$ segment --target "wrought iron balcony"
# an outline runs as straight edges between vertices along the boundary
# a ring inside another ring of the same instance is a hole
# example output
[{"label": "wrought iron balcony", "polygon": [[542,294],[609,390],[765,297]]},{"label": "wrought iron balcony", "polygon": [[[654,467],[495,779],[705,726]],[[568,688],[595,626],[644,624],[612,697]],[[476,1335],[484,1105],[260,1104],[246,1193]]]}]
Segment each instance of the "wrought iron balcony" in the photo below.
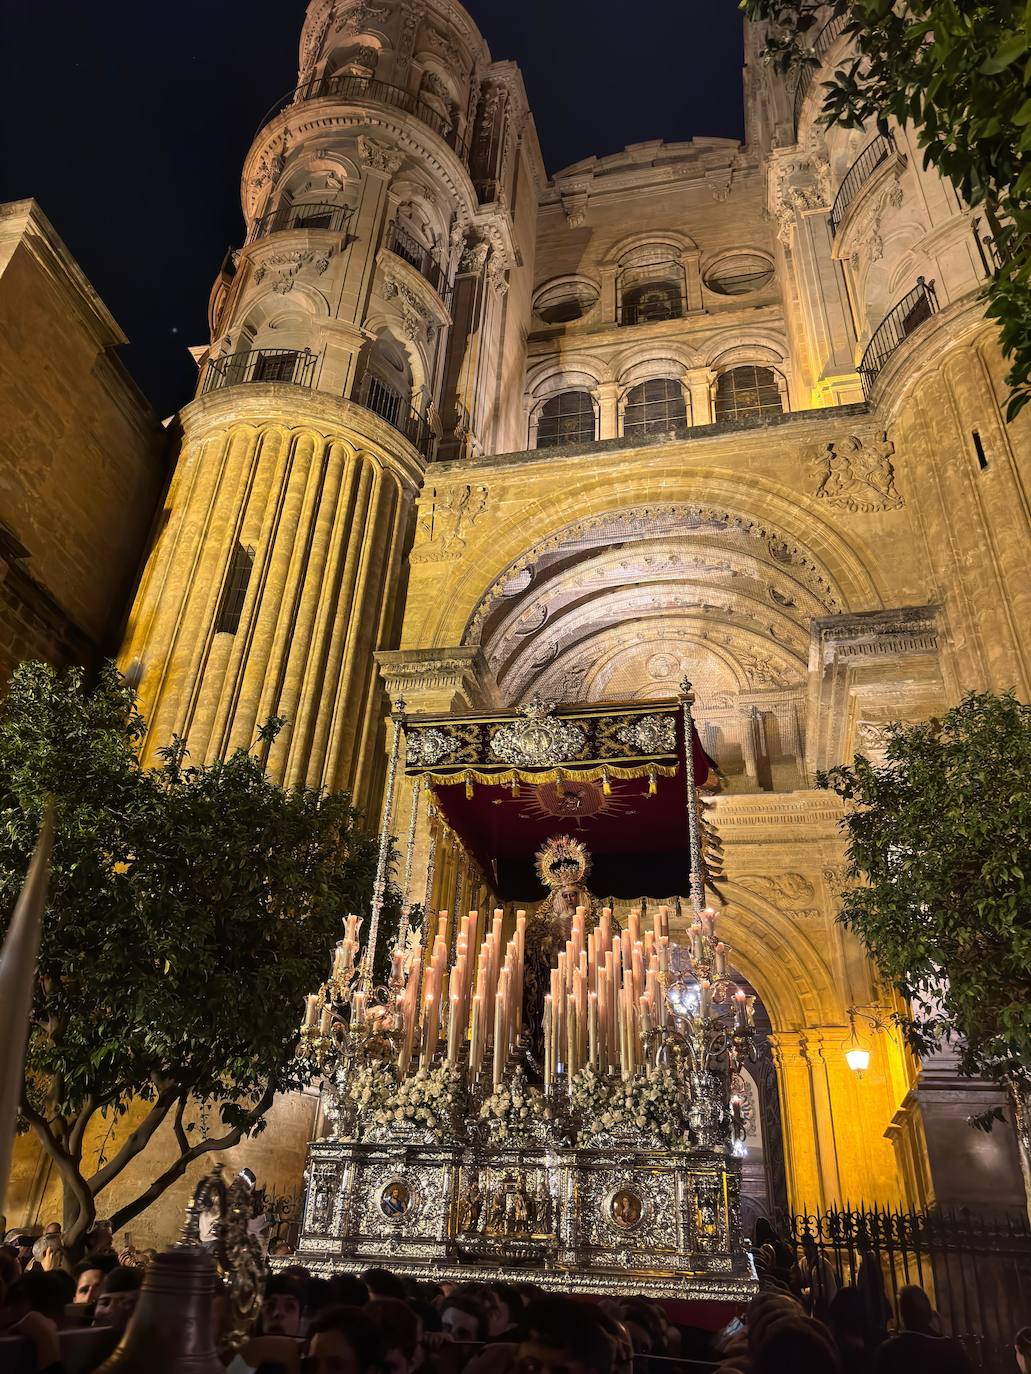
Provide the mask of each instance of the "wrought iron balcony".
[{"label": "wrought iron balcony", "polygon": [[830,220],[832,235],[836,233],[849,208],[861,189],[880,165],[893,155],[896,149],[894,138],[890,135],[879,135],[862,150],[842,180],[831,209]]},{"label": "wrought iron balcony", "polygon": [[407,398],[384,383],[372,374],[366,374],[354,399],[360,404],[379,416],[405,437],[427,460],[431,460],[435,436],[426,419],[416,411]]},{"label": "wrought iron balcony", "polygon": [[431,129],[451,147],[463,162],[468,162],[469,149],[467,140],[461,135],[457,126],[411,92],[370,77],[341,74],[314,77],[280,100],[260,122],[259,131],[288,106],[318,99],[334,99],[344,103],[359,103],[370,101],[406,112]]},{"label": "wrought iron balcony", "polygon": [[865,397],[869,398],[877,377],[890,357],[920,325],[939,310],[933,281],[929,283],[922,277],[918,277],[916,287],[894,306],[881,322],[870,339],[859,366]]},{"label": "wrought iron balcony", "polygon": [[226,387],[252,382],[281,382],[310,388],[313,384],[315,365],[318,355],[307,349],[264,348],[226,355],[209,360],[205,373],[202,394]]},{"label": "wrought iron balcony", "polygon": [[395,221],[388,226],[385,241],[385,247],[415,268],[430,284],[443,299],[447,290],[446,274],[437,257],[411,234]]},{"label": "wrought iron balcony", "polygon": [[808,63],[800,70],[794,93],[793,110],[793,122],[796,133],[803,104],[817,74],[823,64],[823,60],[833,44],[843,30],[847,21],[847,16],[842,14],[831,17],[820,31],[814,42],[812,51],[815,60]]},{"label": "wrought iron balcony", "polygon": [[255,220],[250,237],[252,242],[277,232],[291,230],[328,230],[339,233],[343,232],[354,212],[351,207],[327,203],[285,203]]}]

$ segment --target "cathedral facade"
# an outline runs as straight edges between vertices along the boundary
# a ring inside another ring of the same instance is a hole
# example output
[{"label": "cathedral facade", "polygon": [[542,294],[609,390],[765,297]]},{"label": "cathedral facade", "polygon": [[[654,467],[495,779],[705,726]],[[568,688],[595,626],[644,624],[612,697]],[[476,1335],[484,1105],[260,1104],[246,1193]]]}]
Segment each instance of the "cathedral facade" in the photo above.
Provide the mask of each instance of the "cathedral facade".
[{"label": "cathedral facade", "polygon": [[[834,920],[845,865],[836,799],[815,786],[817,772],[862,752],[877,759],[887,721],[927,719],[973,689],[1030,691],[1027,460],[1031,412],[1006,424],[1002,358],[980,296],[994,263],[983,223],[923,161],[912,129],[827,130],[818,123],[820,75],[782,78],[761,62],[762,30],[746,31],[746,138],[642,143],[547,175],[518,67],[492,58],[468,14],[455,0],[311,0],[302,32],[297,88],[261,125],[241,171],[246,240],[217,276],[196,396],[180,412],[181,450],[124,640],[122,666],[137,672],[152,752],[178,732],[201,759],[250,743],[271,714],[289,719],[267,762],[280,781],[348,789],[374,813],[383,802],[388,716],[402,697],[409,713],[512,707],[538,694],[571,703],[670,698],[685,675],[695,684],[698,731],[724,777],[712,814],[724,846],[724,930],[768,1020],[769,1067],[754,1117],[766,1168],[755,1194],[797,1209],[845,1201],[993,1200],[1013,1142],[961,1132],[960,1120],[992,1099],[989,1088],[957,1082],[947,1062],[917,1066],[887,1023],[892,1004],[859,946]],[[490,907],[490,885],[402,780],[392,800],[395,832],[410,836],[410,896],[434,910]],[[281,1105],[268,1132],[245,1151],[252,1168],[299,1174],[315,1101]],[[871,1061],[861,1078],[847,1066],[852,1011]],[[846,41],[831,24],[814,41],[828,69]]]}]

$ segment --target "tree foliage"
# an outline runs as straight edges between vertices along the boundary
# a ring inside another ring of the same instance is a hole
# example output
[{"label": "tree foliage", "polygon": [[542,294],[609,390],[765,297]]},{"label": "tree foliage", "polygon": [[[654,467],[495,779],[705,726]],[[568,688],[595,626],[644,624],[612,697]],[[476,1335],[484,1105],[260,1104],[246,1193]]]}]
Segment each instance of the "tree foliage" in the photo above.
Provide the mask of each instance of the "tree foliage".
[{"label": "tree foliage", "polygon": [[945,1039],[961,1036],[962,1071],[1013,1084],[1027,1084],[1031,1053],[1031,710],[1012,695],[971,694],[939,721],[890,727],[885,765],[876,766],[863,756],[818,778],[844,800],[851,875],[863,884],[844,892],[841,920],[859,935],[882,973],[911,1004],[906,1027],[917,1053],[926,1053]]},{"label": "tree foliage", "polygon": [[[50,1156],[64,1184],[66,1229],[73,1246],[95,1217],[98,1197],[147,1146],[168,1119],[179,1155],[111,1219],[117,1228],[127,1223],[184,1173],[191,1160],[259,1131],[274,1095],[301,1086],[306,1073],[294,1053],[304,997],[322,982],[344,913],[366,911],[376,862],[376,840],[363,832],[347,795],[281,787],[267,777],[259,760],[245,750],[204,767],[192,766],[183,740],[172,740],[158,769],[143,769],[136,750],[145,729],[130,688],[111,666],[88,691],[78,669],[60,676],[44,664],[23,664],[14,675],[0,709],[0,929],[15,904],[48,795],[56,801],[57,823],[22,1097],[24,1118]],[[98,1116],[121,1119],[135,1100],[146,1109],[130,1131],[116,1132],[107,1157],[87,1171],[84,1135]],[[267,742],[283,725],[275,720],[261,732]]]},{"label": "tree foliage", "polygon": [[998,320],[1003,348],[1009,359],[1010,418],[1031,399],[1031,265],[1028,250],[1031,221],[1031,0],[879,0],[837,0],[830,5],[813,0],[740,0],[748,18],[771,23],[765,54],[780,72],[819,64],[812,44],[826,23],[844,16],[851,40],[849,55],[826,84],[822,118],[829,124],[857,127],[873,122],[886,133],[889,118],[915,126],[925,161],[951,180],[968,205],[983,207],[1002,264],[986,289],[988,315]]}]

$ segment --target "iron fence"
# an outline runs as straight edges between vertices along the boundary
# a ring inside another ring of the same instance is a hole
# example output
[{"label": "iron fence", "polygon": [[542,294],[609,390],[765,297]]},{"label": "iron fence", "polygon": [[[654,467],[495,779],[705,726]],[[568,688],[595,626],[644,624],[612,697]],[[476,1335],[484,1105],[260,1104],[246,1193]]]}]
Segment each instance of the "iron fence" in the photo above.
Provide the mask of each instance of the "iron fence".
[{"label": "iron fence", "polygon": [[469,148],[467,139],[463,137],[456,122],[448,119],[411,92],[369,76],[341,74],[314,77],[285,96],[270,109],[259,125],[259,132],[288,106],[316,99],[333,99],[348,103],[371,101],[397,109],[412,115],[443,139],[464,163],[468,162]]},{"label": "iron fence", "polygon": [[329,203],[284,203],[255,220],[251,235],[251,242],[280,231],[297,229],[343,231],[353,214],[353,208]]},{"label": "iron fence", "polygon": [[835,234],[847,211],[862,187],[869,179],[875,170],[895,152],[895,143],[892,135],[879,135],[862,150],[845,175],[840,185],[830,212],[831,232]]},{"label": "iron fence", "polygon": [[404,259],[420,273],[443,299],[447,290],[446,273],[437,257],[413,235],[395,221],[389,224],[385,239],[387,249]]},{"label": "iron fence", "polygon": [[874,332],[865,350],[859,366],[865,397],[869,399],[876,379],[890,357],[919,326],[939,310],[933,281],[928,283],[923,277],[918,277],[916,286],[891,309]]},{"label": "iron fence", "polygon": [[307,349],[264,348],[229,354],[208,360],[201,394],[225,387],[252,382],[281,382],[311,388],[314,378],[315,365],[318,355]]},{"label": "iron fence", "polygon": [[872,1264],[885,1298],[884,1316],[897,1322],[899,1293],[906,1284],[922,1287],[939,1314],[943,1333],[959,1341],[980,1374],[1010,1374],[1013,1368],[1012,1336],[1031,1316],[1031,1232],[1026,1215],[980,1216],[967,1210],[880,1208],[858,1207],[795,1215],[788,1220],[785,1237],[798,1248],[808,1237],[833,1268],[838,1284],[858,1286],[868,1295],[873,1289],[869,1272],[860,1283],[860,1270]]},{"label": "iron fence", "polygon": [[384,383],[373,374],[366,374],[355,399],[363,406],[379,416],[400,433],[428,460],[432,457],[434,434],[426,419],[411,405],[407,398]]}]

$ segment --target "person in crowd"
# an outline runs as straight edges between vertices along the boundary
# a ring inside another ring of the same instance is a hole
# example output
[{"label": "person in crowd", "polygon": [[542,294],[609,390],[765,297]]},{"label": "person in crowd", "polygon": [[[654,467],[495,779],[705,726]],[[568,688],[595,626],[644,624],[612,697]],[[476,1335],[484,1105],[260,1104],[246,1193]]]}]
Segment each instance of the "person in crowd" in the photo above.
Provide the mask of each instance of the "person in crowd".
[{"label": "person in crowd", "polygon": [[273,1257],[290,1257],[294,1252],[293,1248],[285,1238],[272,1241],[268,1249],[268,1254]]},{"label": "person in crowd", "polygon": [[286,1275],[271,1275],[266,1283],[257,1329],[257,1334],[297,1337],[301,1334],[302,1314],[301,1288],[298,1282]]},{"label": "person in crowd", "polygon": [[363,1272],[361,1278],[371,1298],[382,1297],[390,1297],[403,1301],[406,1297],[403,1281],[395,1274],[388,1270],[381,1268],[371,1268]]},{"label": "person in crowd", "polygon": [[444,1335],[454,1342],[472,1343],[486,1341],[488,1325],[487,1314],[481,1303],[474,1298],[452,1294],[444,1299],[441,1308],[441,1325]]},{"label": "person in crowd", "polygon": [[95,1302],[106,1274],[114,1267],[103,1262],[102,1258],[91,1254],[73,1268],[73,1278],[75,1282],[75,1289],[72,1302],[77,1305],[88,1305]]},{"label": "person in crowd", "polygon": [[124,1330],[137,1304],[143,1280],[143,1272],[141,1268],[118,1265],[103,1278],[94,1307],[92,1325],[97,1326],[108,1326],[119,1332]]},{"label": "person in crowd", "polygon": [[104,1219],[97,1219],[84,1238],[85,1251],[87,1255],[114,1255],[113,1236],[113,1230],[110,1220]]},{"label": "person in crowd", "polygon": [[614,1374],[616,1350],[603,1317],[592,1305],[561,1297],[545,1297],[534,1301],[528,1306],[525,1316],[526,1335],[520,1343],[512,1369],[514,1374],[587,1374]]},{"label": "person in crowd", "polygon": [[[333,1274],[328,1281],[330,1288],[330,1306],[339,1306],[362,1307],[370,1301],[370,1291],[363,1279],[351,1274]],[[383,1294],[383,1296],[394,1296],[394,1294]]]},{"label": "person in crowd", "polygon": [[908,1284],[899,1291],[898,1304],[901,1331],[884,1342],[877,1351],[874,1368],[877,1374],[973,1374],[973,1366],[958,1342],[942,1334],[929,1298],[921,1287]]},{"label": "person in crowd", "polygon": [[308,1357],[305,1368],[312,1374],[385,1374],[386,1353],[380,1329],[363,1308],[340,1306],[326,1309],[313,1322],[308,1345]]},{"label": "person in crowd", "polygon": [[62,1268],[64,1263],[65,1255],[60,1232],[56,1234],[44,1232],[34,1243],[32,1249],[32,1259],[28,1268],[41,1270],[47,1272]]},{"label": "person in crowd", "polygon": [[768,1219],[761,1217],[755,1223],[753,1239],[753,1249],[757,1262],[760,1252],[764,1252],[764,1267],[770,1279],[775,1283],[788,1287],[790,1273],[795,1261],[795,1256],[792,1246],[780,1238]]},{"label": "person in crowd", "polygon": [[867,1326],[863,1295],[858,1288],[850,1285],[840,1288],[829,1306],[828,1323],[838,1351],[844,1374],[866,1374],[869,1369],[869,1352],[867,1346]]},{"label": "person in crowd", "polygon": [[384,1374],[415,1374],[423,1361],[422,1338],[419,1320],[407,1303],[393,1298],[373,1298],[363,1310],[374,1323],[380,1332],[384,1347]]},{"label": "person in crowd", "polygon": [[821,1253],[813,1237],[806,1235],[802,1241],[802,1257],[792,1270],[791,1285],[808,1315],[822,1321],[826,1321],[829,1309],[839,1285],[831,1264]]},{"label": "person in crowd", "polygon": [[878,1254],[861,1241],[860,1246],[860,1264],[855,1286],[863,1304],[864,1338],[867,1355],[872,1358],[876,1350],[888,1336],[888,1323],[893,1319],[893,1311],[885,1291],[884,1275]]},{"label": "person in crowd", "polygon": [[1021,1374],[1031,1374],[1031,1326],[1025,1326],[1018,1331],[1014,1339],[1014,1349],[1017,1367]]},{"label": "person in crowd", "polygon": [[63,1231],[61,1223],[57,1221],[52,1221],[46,1224],[43,1232],[44,1236],[53,1236],[62,1237]]}]

